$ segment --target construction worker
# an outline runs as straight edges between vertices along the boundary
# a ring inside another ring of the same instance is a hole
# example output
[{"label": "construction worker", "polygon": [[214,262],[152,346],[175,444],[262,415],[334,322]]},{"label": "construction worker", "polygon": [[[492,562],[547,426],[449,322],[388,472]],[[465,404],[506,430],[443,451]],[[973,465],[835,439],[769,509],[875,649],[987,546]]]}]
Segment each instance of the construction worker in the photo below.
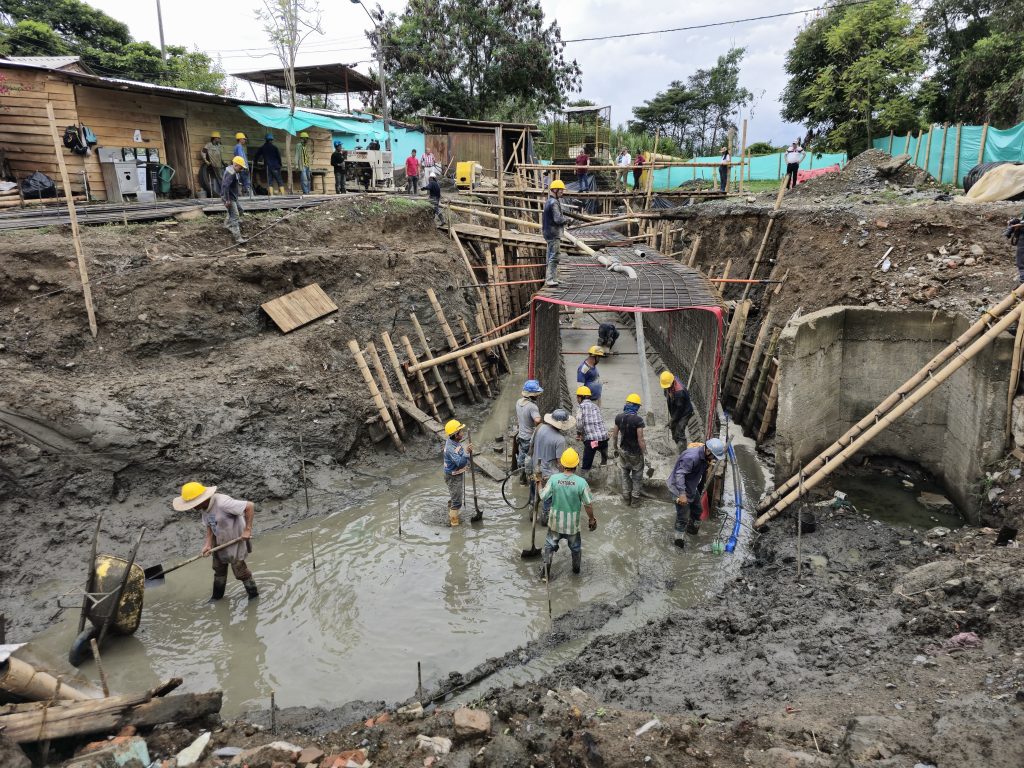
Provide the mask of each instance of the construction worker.
[{"label": "construction worker", "polygon": [[449,524],[453,527],[460,525],[460,512],[463,505],[465,492],[465,473],[470,465],[470,457],[473,451],[473,444],[464,444],[466,426],[454,418],[447,422],[444,427],[447,438],[444,448],[444,474],[450,497],[448,507]]},{"label": "construction worker", "polygon": [[785,153],[786,169],[786,186],[788,190],[796,187],[798,183],[798,179],[799,167],[806,155],[805,151],[798,141],[794,140]]},{"label": "construction worker", "polygon": [[577,388],[576,393],[578,405],[576,414],[577,424],[577,438],[583,443],[583,456],[580,471],[581,476],[586,478],[593,465],[594,458],[599,452],[602,458],[602,467],[608,463],[608,447],[609,433],[599,406],[592,400],[592,390],[584,384]]},{"label": "construction worker", "polygon": [[417,155],[416,150],[412,149],[410,155],[405,159],[406,181],[406,193],[416,195],[418,192],[420,165]]},{"label": "construction worker", "polygon": [[615,325],[609,322],[599,323],[598,332],[598,345],[602,347],[610,354],[620,334]]},{"label": "construction worker", "polygon": [[702,513],[702,498],[710,463],[724,459],[726,449],[723,441],[717,438],[711,438],[704,444],[697,444],[684,450],[679,456],[667,482],[667,486],[675,501],[675,545],[680,548],[685,547],[684,532],[696,535],[699,530]]},{"label": "construction worker", "polygon": [[683,383],[669,371],[665,370],[660,374],[659,381],[666,398],[669,417],[668,426],[673,440],[680,451],[684,449],[689,441],[686,432],[686,426],[693,415],[694,410],[689,392]]},{"label": "construction worker", "polygon": [[[533,442],[533,456],[534,478],[537,485],[536,489],[539,493],[545,482],[558,471],[557,461],[567,447],[565,435],[573,430],[576,422],[564,409],[557,409],[543,417],[543,423],[535,430]],[[546,526],[551,503],[551,498],[544,500],[542,512],[538,522]]]},{"label": "construction worker", "polygon": [[299,135],[295,153],[295,167],[299,172],[301,189],[303,194],[309,194],[311,191],[311,176],[310,165],[312,157],[312,149],[309,134],[305,131],[301,131]]},{"label": "construction worker", "polygon": [[613,457],[617,458],[620,470],[622,499],[628,506],[639,506],[641,502],[641,495],[645,462],[646,446],[644,434],[645,422],[638,412],[643,402],[638,394],[632,393],[627,396],[623,411],[615,416],[610,440],[613,447]]},{"label": "construction worker", "polygon": [[557,274],[560,252],[560,240],[564,231],[566,220],[561,207],[561,198],[566,186],[560,179],[556,179],[550,183],[549,194],[545,203],[542,215],[542,233],[547,245],[547,268],[545,286],[558,286]]},{"label": "construction worker", "polygon": [[210,141],[201,149],[202,166],[201,170],[202,178],[205,182],[204,187],[210,196],[220,196],[220,182],[224,170],[223,147],[221,140],[221,133],[217,131],[212,131]]},{"label": "construction worker", "polygon": [[721,147],[721,155],[720,164],[718,168],[720,180],[720,191],[726,193],[730,174],[732,161],[731,154],[727,145]]},{"label": "construction worker", "polygon": [[334,171],[335,189],[336,194],[343,194],[347,193],[346,181],[347,169],[347,151],[344,150],[340,141],[334,141],[334,152],[332,153],[330,162]]},{"label": "construction worker", "polygon": [[445,221],[443,214],[440,210],[441,194],[441,187],[437,177],[437,172],[432,170],[429,175],[429,180],[426,186],[428,197],[432,207],[435,222],[439,225],[444,225]]},{"label": "construction worker", "polygon": [[539,409],[536,403],[536,399],[544,391],[539,382],[533,378],[525,382],[515,407],[518,424],[518,430],[516,436],[516,465],[521,474],[521,483],[525,485],[528,481],[527,460],[532,444],[535,431],[542,421]]},{"label": "construction worker", "polygon": [[242,212],[239,202],[239,194],[244,188],[243,176],[246,168],[246,160],[239,156],[232,157],[232,163],[225,170],[221,182],[221,198],[227,210],[227,217],[225,225],[234,237],[236,244],[241,244],[245,242],[241,235],[239,218]]},{"label": "construction worker", "polygon": [[275,182],[280,194],[284,194],[284,185],[281,172],[282,162],[280,151],[274,143],[274,139],[272,133],[266,133],[265,142],[255,153],[252,161],[257,162],[262,158],[264,163],[268,191],[268,195],[274,195]]},{"label": "construction worker", "polygon": [[541,580],[549,581],[553,556],[559,547],[559,541],[566,539],[571,553],[573,574],[579,574],[581,570],[582,547],[581,534],[581,511],[586,510],[589,532],[597,529],[597,521],[593,511],[591,492],[587,481],[576,474],[575,470],[581,459],[573,448],[568,448],[560,454],[559,460],[561,471],[552,475],[541,491],[541,497],[552,512],[547,518],[548,531],[545,540]]},{"label": "construction worker", "polygon": [[602,388],[600,377],[597,367],[599,359],[605,356],[606,352],[602,347],[595,345],[589,348],[587,357],[577,368],[577,383],[589,387],[592,393],[592,400],[599,405],[601,400]]},{"label": "construction worker", "polygon": [[258,591],[252,574],[245,560],[250,549],[255,505],[250,501],[237,500],[218,491],[216,486],[206,487],[197,482],[188,482],[182,486],[180,495],[171,501],[173,509],[180,512],[196,509],[202,512],[201,519],[205,533],[202,556],[210,556],[213,548],[239,538],[245,540],[211,554],[214,579],[211,600],[220,600],[224,595],[229,564],[236,579],[242,582],[250,600],[258,597]]},{"label": "construction worker", "polygon": [[248,173],[249,166],[249,162],[247,154],[247,138],[245,132],[238,132],[235,134],[236,144],[234,150],[233,157],[240,157],[245,161],[242,166],[243,170],[241,177],[242,186],[240,191],[248,193],[252,197],[251,181]]}]

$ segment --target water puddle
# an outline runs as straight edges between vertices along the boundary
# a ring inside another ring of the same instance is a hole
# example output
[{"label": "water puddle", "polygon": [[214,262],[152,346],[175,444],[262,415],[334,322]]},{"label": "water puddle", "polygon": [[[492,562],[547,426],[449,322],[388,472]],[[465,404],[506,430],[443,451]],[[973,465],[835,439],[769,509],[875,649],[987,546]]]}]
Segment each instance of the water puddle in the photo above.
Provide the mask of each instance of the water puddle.
[{"label": "water puddle", "polygon": [[928,507],[920,499],[923,493],[945,498],[943,489],[932,481],[897,473],[892,475],[871,471],[864,471],[837,478],[834,482],[835,487],[843,491],[857,510],[873,518],[898,527],[926,530],[938,526],[954,529],[964,526],[964,520],[952,505],[941,508]]}]

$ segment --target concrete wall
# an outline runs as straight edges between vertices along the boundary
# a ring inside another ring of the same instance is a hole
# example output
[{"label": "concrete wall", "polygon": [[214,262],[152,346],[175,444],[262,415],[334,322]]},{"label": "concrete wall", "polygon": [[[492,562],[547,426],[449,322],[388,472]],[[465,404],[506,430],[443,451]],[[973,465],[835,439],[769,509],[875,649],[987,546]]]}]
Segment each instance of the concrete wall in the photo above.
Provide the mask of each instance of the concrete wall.
[{"label": "concrete wall", "polygon": [[[785,480],[871,410],[970,325],[962,316],[922,311],[895,311],[857,307],[831,307],[805,316],[784,328],[779,345],[780,375],[776,446],[776,480]],[[984,465],[1002,456],[1006,411],[1006,391],[1013,345],[1013,337],[1006,333],[866,446],[864,454],[894,456],[920,463],[943,483],[951,499],[970,516],[976,510],[976,482],[982,475]]]}]

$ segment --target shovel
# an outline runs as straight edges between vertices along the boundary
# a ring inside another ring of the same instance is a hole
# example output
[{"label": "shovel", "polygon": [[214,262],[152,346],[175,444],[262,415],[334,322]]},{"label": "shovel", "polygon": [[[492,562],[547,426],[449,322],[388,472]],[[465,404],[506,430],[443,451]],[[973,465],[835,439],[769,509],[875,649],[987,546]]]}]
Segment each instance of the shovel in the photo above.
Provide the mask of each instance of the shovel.
[{"label": "shovel", "polygon": [[[145,581],[150,586],[158,586],[164,582],[164,576],[168,573],[175,571],[204,557],[202,553],[165,570],[162,564],[151,566],[144,570]],[[236,544],[245,540],[242,536],[233,540],[215,547],[210,550],[209,555]]]},{"label": "shovel", "polygon": [[531,531],[531,547],[521,551],[521,559],[532,559],[541,555],[541,550],[536,547],[535,539],[537,518],[539,513],[539,503],[540,505],[539,493],[536,488],[536,482],[530,479],[534,486],[534,492],[533,515]]},{"label": "shovel", "polygon": [[[471,480],[475,513],[470,519],[470,523],[483,521],[483,514],[479,507],[477,492],[475,469],[475,464],[472,453],[469,454]],[[472,437],[467,429],[467,440],[472,445]]]}]

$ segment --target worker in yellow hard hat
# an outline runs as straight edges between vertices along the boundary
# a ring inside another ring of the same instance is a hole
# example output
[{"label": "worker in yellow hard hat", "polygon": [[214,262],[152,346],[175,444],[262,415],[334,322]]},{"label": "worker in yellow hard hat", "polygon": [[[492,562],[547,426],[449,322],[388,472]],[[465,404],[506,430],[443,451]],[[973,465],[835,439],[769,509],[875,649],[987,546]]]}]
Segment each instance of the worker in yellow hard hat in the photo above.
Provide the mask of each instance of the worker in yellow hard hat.
[{"label": "worker in yellow hard hat", "polygon": [[309,194],[311,191],[311,171],[310,167],[312,159],[312,145],[308,131],[301,131],[298,136],[298,140],[295,152],[295,166],[299,173],[301,189],[303,194]]},{"label": "worker in yellow hard hat", "polygon": [[[188,482],[182,486],[180,495],[172,500],[172,506],[175,511],[183,512],[195,509],[201,511],[201,520],[205,533],[202,556],[212,556],[214,578],[212,600],[219,600],[224,596],[229,565],[237,580],[242,582],[250,600],[258,597],[258,590],[245,558],[251,550],[251,540],[254,517],[254,504],[250,501],[238,500],[217,491],[217,486],[207,487],[198,482]],[[214,552],[211,551],[238,539],[242,540]]]},{"label": "worker in yellow hard hat", "polygon": [[244,188],[243,174],[247,171],[245,158],[234,156],[231,164],[224,172],[221,181],[221,198],[227,211],[225,226],[234,237],[237,244],[245,243],[240,231],[240,218],[242,211],[239,201],[239,197]]},{"label": "worker in yellow hard hat", "polygon": [[620,491],[624,502],[630,506],[640,506],[646,448],[644,430],[646,426],[645,421],[639,413],[642,403],[640,396],[634,392],[627,396],[622,412],[616,415],[610,438],[614,456],[618,460],[621,484]]},{"label": "worker in yellow hard hat", "polygon": [[236,142],[234,149],[233,157],[238,157],[242,158],[244,162],[240,180],[242,183],[242,191],[248,194],[251,199],[253,195],[250,176],[248,170],[250,166],[249,159],[247,153],[247,135],[243,132],[236,132],[235,136]]},{"label": "worker in yellow hard hat", "polygon": [[577,383],[589,387],[592,393],[591,398],[596,404],[600,405],[602,386],[597,366],[599,359],[607,355],[603,347],[593,345],[588,350],[587,357],[577,368]]},{"label": "worker in yellow hard hat", "polygon": [[444,449],[444,474],[449,493],[448,513],[450,526],[454,527],[460,525],[460,512],[463,505],[465,490],[465,473],[470,464],[470,457],[473,452],[473,447],[471,443],[464,443],[466,425],[455,419],[451,419],[443,426],[447,437]]},{"label": "worker in yellow hard hat", "polygon": [[609,433],[600,408],[593,400],[592,388],[581,384],[576,391],[578,405],[575,414],[577,429],[577,438],[583,443],[583,455],[580,470],[581,477],[587,478],[589,472],[593,466],[595,456],[600,453],[602,461],[601,466],[604,467],[608,462],[608,449]]},{"label": "worker in yellow hard hat", "polygon": [[688,446],[686,427],[694,413],[694,409],[690,395],[684,383],[672,373],[666,370],[659,375],[659,382],[665,395],[669,416],[668,427],[679,452],[683,450]]},{"label": "worker in yellow hard hat", "polygon": [[565,189],[564,183],[559,179],[555,179],[550,185],[547,199],[544,206],[542,217],[542,233],[547,245],[547,259],[546,286],[558,286],[557,273],[560,254],[560,240],[563,234],[566,222],[565,216],[562,210],[561,199]]},{"label": "worker in yellow hard hat", "polygon": [[560,541],[565,538],[570,549],[573,574],[579,574],[581,570],[582,549],[581,530],[581,512],[585,510],[588,517],[588,527],[590,531],[596,530],[597,521],[593,511],[591,490],[587,481],[576,473],[580,458],[576,450],[568,448],[560,455],[559,463],[562,471],[552,475],[541,491],[541,498],[546,502],[550,499],[550,509],[547,519],[548,528],[543,553],[544,564],[541,570],[541,580],[551,579],[551,566],[554,552],[558,550]]},{"label": "worker in yellow hard hat", "polygon": [[220,195],[221,178],[225,167],[223,152],[224,148],[221,141],[221,132],[212,130],[210,140],[206,143],[201,151],[202,165],[200,171],[200,181],[202,187],[210,197],[215,197]]}]

